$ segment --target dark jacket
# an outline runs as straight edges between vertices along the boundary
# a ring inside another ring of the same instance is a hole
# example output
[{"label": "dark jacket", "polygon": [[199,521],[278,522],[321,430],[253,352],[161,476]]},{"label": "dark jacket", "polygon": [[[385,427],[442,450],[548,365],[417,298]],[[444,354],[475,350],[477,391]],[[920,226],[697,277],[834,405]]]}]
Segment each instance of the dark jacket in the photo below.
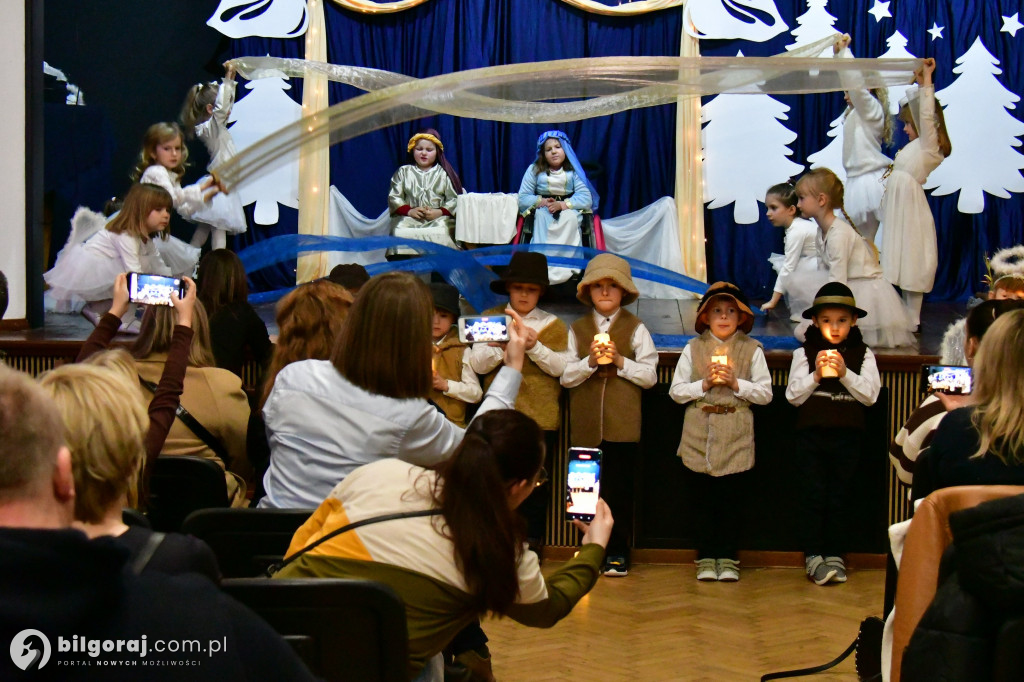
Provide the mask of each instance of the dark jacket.
[{"label": "dark jacket", "polygon": [[[1008,619],[1024,617],[1024,494],[992,501],[949,515],[953,542],[943,559],[935,598],[922,618],[905,651],[901,669],[901,678],[904,682],[927,681],[931,682],[992,679],[996,637],[1002,624]],[[1012,679],[1021,679],[1024,671],[1018,671]]]},{"label": "dark jacket", "polygon": [[[129,551],[114,538],[101,538],[91,541],[78,531],[0,528],[0,641],[4,642],[4,655],[0,657],[0,679],[119,680],[305,680],[313,678],[289,645],[255,614],[220,592],[208,579],[191,575],[171,577],[157,573],[133,574],[128,565]],[[145,636],[146,656],[126,650],[91,654],[70,650],[76,641],[141,641]],[[49,649],[49,659],[30,675],[17,668],[6,650],[16,638],[29,663],[34,653]],[[197,653],[157,652],[157,640],[197,642]],[[46,638],[45,642],[36,634],[23,632],[33,628]],[[222,651],[211,653],[213,641]]]}]

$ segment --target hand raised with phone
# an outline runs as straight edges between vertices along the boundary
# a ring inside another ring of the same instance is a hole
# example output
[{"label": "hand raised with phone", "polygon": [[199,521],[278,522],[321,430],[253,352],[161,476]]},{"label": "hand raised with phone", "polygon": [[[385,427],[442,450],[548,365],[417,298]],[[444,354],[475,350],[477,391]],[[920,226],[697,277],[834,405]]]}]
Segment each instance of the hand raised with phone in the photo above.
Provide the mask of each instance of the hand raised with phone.
[{"label": "hand raised with phone", "polygon": [[593,520],[589,524],[577,519],[572,521],[573,525],[583,533],[581,544],[587,544],[594,543],[606,548],[614,525],[614,520],[610,508],[603,499],[597,499],[596,510]]}]

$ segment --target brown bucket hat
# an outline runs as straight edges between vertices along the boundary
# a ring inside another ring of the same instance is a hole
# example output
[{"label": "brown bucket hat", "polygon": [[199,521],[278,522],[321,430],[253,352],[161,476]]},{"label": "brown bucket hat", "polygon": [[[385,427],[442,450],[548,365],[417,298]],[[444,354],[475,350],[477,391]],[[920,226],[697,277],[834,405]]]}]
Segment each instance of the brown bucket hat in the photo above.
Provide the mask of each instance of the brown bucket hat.
[{"label": "brown bucket hat", "polygon": [[589,286],[605,278],[612,279],[624,290],[621,305],[627,305],[635,301],[640,294],[631,277],[631,269],[629,263],[622,258],[609,253],[603,253],[594,257],[587,265],[582,279],[577,286],[577,298],[586,305],[593,306],[592,300],[589,295]]},{"label": "brown bucket hat", "polygon": [[739,288],[730,282],[719,281],[710,286],[701,299],[696,313],[695,330],[699,335],[709,328],[705,315],[707,304],[716,297],[726,297],[732,299],[741,313],[741,318],[737,328],[746,333],[750,333],[753,326],[754,316],[747,302],[747,298]]}]

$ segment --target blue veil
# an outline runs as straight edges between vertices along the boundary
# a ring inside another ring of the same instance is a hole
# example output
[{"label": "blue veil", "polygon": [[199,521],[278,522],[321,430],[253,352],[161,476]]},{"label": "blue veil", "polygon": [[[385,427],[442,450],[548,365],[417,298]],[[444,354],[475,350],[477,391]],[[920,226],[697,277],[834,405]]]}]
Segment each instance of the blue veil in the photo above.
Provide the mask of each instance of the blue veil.
[{"label": "blue veil", "polygon": [[592,209],[596,214],[599,203],[599,196],[595,188],[587,176],[566,134],[559,130],[550,130],[541,134],[537,141],[537,150],[539,155],[546,140],[550,138],[558,139],[575,173],[578,174],[592,195]]}]

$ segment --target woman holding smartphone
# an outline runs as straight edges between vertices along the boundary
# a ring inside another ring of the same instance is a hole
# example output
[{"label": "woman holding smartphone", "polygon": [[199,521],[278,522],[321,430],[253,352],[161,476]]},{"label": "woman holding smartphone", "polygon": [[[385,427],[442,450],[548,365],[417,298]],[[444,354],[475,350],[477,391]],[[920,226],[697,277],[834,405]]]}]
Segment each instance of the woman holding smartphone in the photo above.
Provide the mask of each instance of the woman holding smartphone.
[{"label": "woman holding smartphone", "polygon": [[[406,608],[409,642],[409,677],[415,680],[440,680],[437,655],[455,635],[486,613],[506,615],[527,626],[550,627],[566,615],[596,583],[614,520],[606,503],[598,499],[592,523],[573,522],[584,533],[579,554],[545,579],[536,555],[525,547],[523,528],[515,510],[545,480],[543,432],[534,420],[509,408],[481,414],[470,424],[451,458],[432,471],[397,459],[385,459],[357,468],[340,483],[294,536],[287,556],[297,555],[274,577],[287,578],[323,577],[368,579],[387,583],[402,597]],[[358,529],[338,534],[314,547],[310,545],[353,522],[369,521]],[[372,518],[399,513],[408,516],[377,524]]]}]

